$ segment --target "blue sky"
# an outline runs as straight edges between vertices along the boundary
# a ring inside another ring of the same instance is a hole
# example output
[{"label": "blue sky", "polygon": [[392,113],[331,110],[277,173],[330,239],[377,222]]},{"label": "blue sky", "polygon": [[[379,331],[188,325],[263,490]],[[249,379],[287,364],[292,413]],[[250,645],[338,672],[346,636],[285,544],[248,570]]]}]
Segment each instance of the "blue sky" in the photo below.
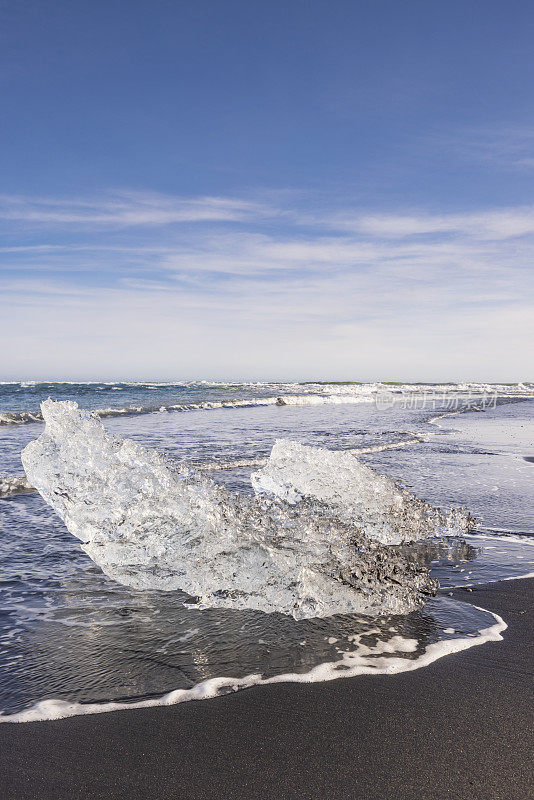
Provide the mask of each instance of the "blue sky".
[{"label": "blue sky", "polygon": [[2,357],[1,378],[296,378],[442,380],[532,380],[534,255],[534,8],[529,2],[380,2],[294,0],[261,2],[79,1],[0,2],[0,269]]}]

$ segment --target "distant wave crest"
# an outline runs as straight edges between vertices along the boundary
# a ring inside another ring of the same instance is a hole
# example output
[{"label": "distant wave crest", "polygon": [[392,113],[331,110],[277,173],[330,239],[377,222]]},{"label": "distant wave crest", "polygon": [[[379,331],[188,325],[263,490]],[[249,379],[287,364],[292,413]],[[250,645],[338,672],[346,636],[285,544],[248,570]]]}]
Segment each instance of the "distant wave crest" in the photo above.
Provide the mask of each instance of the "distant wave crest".
[{"label": "distant wave crest", "polygon": [[[378,384],[318,383],[306,384],[275,384],[206,384],[206,386],[241,387],[244,393],[255,386],[272,389],[273,396],[239,398],[228,400],[210,400],[169,404],[133,405],[95,409],[93,413],[102,418],[165,412],[183,412],[204,410],[244,408],[259,406],[308,406],[376,403],[379,409],[381,401],[388,408],[395,399],[420,394],[435,400],[442,400],[453,395],[472,400],[478,397],[495,397],[523,399],[534,398],[534,383],[504,384],[463,383],[459,384]],[[44,421],[40,410],[0,410],[0,426],[14,425]],[[109,388],[136,387],[149,389],[166,386],[180,387],[180,384],[144,384],[105,384]],[[50,383],[46,388],[53,394],[54,384]],[[26,388],[35,385],[28,382],[19,386]]]}]

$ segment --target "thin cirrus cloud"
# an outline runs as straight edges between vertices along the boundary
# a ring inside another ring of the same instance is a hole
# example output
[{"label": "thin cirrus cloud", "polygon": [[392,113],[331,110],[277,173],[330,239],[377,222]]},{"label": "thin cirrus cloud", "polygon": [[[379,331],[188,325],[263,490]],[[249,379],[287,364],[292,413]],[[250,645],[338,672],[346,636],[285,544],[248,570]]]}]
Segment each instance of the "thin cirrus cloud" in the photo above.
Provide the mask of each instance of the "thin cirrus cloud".
[{"label": "thin cirrus cloud", "polygon": [[[481,239],[505,239],[534,233],[534,206],[528,206],[461,213],[431,214],[414,211],[409,213],[370,213],[366,211],[344,209],[332,212],[316,213],[261,200],[226,197],[183,197],[131,191],[110,193],[100,198],[59,198],[0,195],[0,220],[20,223],[29,227],[35,224],[52,228],[70,228],[131,227],[178,226],[189,223],[248,223],[260,226],[267,222],[287,223],[295,227],[348,231],[370,237],[396,238],[434,234],[455,234]],[[44,245],[28,245],[26,249],[44,248]],[[60,248],[60,244],[46,246]]]},{"label": "thin cirrus cloud", "polygon": [[[465,214],[358,214],[344,212],[317,215],[317,223],[311,226],[309,213],[273,207],[268,213],[263,204],[220,198],[213,208],[227,209],[216,218],[177,219],[169,224],[167,211],[155,232],[156,216],[150,213],[143,217],[136,210],[113,210],[113,220],[146,219],[133,225],[126,234],[114,224],[94,242],[91,219],[99,230],[103,214],[95,215],[92,201],[76,201],[75,208],[91,209],[82,226],[70,221],[68,237],[62,238],[61,225],[74,216],[65,200],[59,227],[57,218],[44,223],[48,244],[24,243],[24,230],[17,235],[17,244],[0,248],[0,263],[6,273],[38,272],[53,279],[60,272],[63,279],[83,286],[85,273],[92,276],[92,283],[120,283],[148,291],[166,286],[169,291],[189,291],[193,285],[206,293],[234,291],[237,281],[284,285],[285,279],[300,280],[312,274],[326,289],[344,274],[369,275],[371,281],[391,281],[397,278],[423,286],[442,281],[444,294],[448,295],[450,282],[457,286],[472,274],[477,281],[484,272],[486,282],[506,278],[513,287],[516,278],[524,287],[529,285],[533,250],[534,210],[529,208],[501,209]],[[175,208],[186,202],[178,198],[165,198],[163,206]],[[226,211],[239,208],[243,218],[229,220]],[[192,208],[206,205],[207,200],[188,201]],[[28,221],[28,237],[35,237],[31,217]],[[141,206],[151,207],[145,195]]]},{"label": "thin cirrus cloud", "polygon": [[[0,197],[0,219],[7,223],[19,222],[10,244],[0,249],[0,258],[5,269],[67,271],[106,270],[110,275],[154,271],[164,274],[206,272],[253,276],[282,271],[323,271],[327,274],[379,266],[402,270],[416,278],[415,270],[420,267],[422,281],[430,268],[441,265],[463,269],[517,265],[530,256],[534,231],[534,206],[453,213],[389,212],[373,213],[344,209],[322,213],[255,200],[218,197],[187,198],[137,192],[107,194],[102,200]],[[35,241],[35,235],[42,235],[42,241]],[[92,236],[103,229],[96,241]]]},{"label": "thin cirrus cloud", "polygon": [[0,219],[38,225],[111,227],[148,226],[159,226],[177,223],[208,222],[235,222],[272,215],[273,211],[260,202],[222,197],[183,198],[151,193],[135,192],[117,192],[97,199],[71,198],[67,199],[40,197],[34,198],[12,195],[0,195]]},{"label": "thin cirrus cloud", "polygon": [[534,207],[523,207],[465,214],[386,214],[350,216],[341,214],[333,219],[332,223],[343,229],[353,230],[374,237],[399,238],[432,234],[450,234],[470,237],[474,239],[496,240],[513,238],[534,233]]}]

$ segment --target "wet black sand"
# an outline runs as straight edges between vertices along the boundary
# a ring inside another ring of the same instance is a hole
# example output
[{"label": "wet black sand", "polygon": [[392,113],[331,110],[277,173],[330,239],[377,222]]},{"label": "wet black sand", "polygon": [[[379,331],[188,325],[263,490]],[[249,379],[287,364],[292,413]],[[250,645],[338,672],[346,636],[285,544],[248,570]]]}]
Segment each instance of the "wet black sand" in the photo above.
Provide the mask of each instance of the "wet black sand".
[{"label": "wet black sand", "polygon": [[427,668],[395,676],[365,676],[322,684],[258,687],[225,697],[170,707],[78,717],[50,722],[0,725],[0,797],[4,799],[145,798],[290,800],[305,799],[425,800],[447,798],[490,800],[529,800],[534,797],[534,688],[533,607],[534,580],[516,580],[455,592],[458,597],[500,613],[509,626],[503,642],[489,643],[439,660]]}]

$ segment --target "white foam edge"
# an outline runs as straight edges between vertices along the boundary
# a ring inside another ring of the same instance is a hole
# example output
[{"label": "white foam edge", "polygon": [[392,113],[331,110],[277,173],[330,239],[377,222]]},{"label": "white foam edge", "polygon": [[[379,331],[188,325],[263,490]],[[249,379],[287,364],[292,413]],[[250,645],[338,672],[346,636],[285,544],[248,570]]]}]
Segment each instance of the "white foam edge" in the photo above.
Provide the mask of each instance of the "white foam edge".
[{"label": "white foam edge", "polygon": [[[479,582],[475,582],[454,584],[446,587],[441,587],[444,589],[467,588],[501,582],[502,581],[508,581],[534,578],[534,572],[506,577],[500,577],[490,580],[486,577]],[[534,546],[534,539],[525,537],[521,538],[510,536],[493,536],[482,534],[464,534],[462,538],[467,539],[481,539],[487,541],[497,541],[502,546],[504,542],[509,542]]]},{"label": "white foam edge", "polygon": [[485,586],[495,583],[498,583],[508,581],[520,580],[534,578],[534,572],[506,577],[497,577],[490,580],[486,578],[479,583],[466,583],[452,584],[448,586],[440,587],[444,590],[449,589],[470,589],[471,587],[484,585]]},{"label": "white foam edge", "polygon": [[480,539],[486,541],[495,541],[502,545],[505,543],[509,543],[524,544],[528,546],[534,546],[534,538],[531,534],[521,535],[503,535],[487,534],[478,532],[474,533],[463,534],[463,538],[476,539]]},{"label": "white foam edge", "polygon": [[[199,471],[207,471],[228,470],[240,468],[252,468],[265,466],[269,462],[269,457],[256,457],[251,457],[225,461],[192,462],[192,466]],[[426,443],[427,439],[423,435],[414,437],[396,442],[359,448],[352,448],[333,452],[349,453],[355,455],[362,455],[394,449],[399,449],[416,444]]]},{"label": "white foam edge", "polygon": [[[219,677],[208,679],[188,689],[176,689],[160,697],[130,703],[120,702],[92,703],[83,704],[54,699],[39,701],[28,709],[8,715],[0,714],[0,723],[16,723],[46,721],[76,716],[175,705],[188,701],[209,699],[218,696],[222,689],[232,692],[254,686],[281,683],[315,683],[359,676],[364,674],[391,675],[416,670],[427,666],[445,656],[493,641],[501,641],[503,632],[508,626],[498,614],[477,606],[473,607],[494,617],[496,623],[478,632],[478,636],[444,640],[430,644],[419,658],[413,659],[399,657],[365,658],[370,654],[376,653],[377,649],[361,646],[359,650],[342,652],[341,660],[319,664],[306,673],[286,673],[265,679],[261,674],[251,674],[242,678]],[[402,640],[399,649],[412,651],[411,640]],[[377,646],[385,645],[380,651],[387,652],[387,643],[379,642]]]},{"label": "white foam edge", "polygon": [[[324,404],[337,405],[341,404],[370,403],[374,402],[374,398],[370,396],[336,395],[290,395],[243,399],[203,401],[196,403],[190,403],[163,405],[158,408],[151,406],[128,406],[116,408],[107,408],[93,409],[92,413],[101,418],[150,414],[164,412],[182,412],[244,408],[259,406],[313,405]],[[7,426],[42,422],[42,413],[37,411],[12,411],[4,410],[0,415],[0,425]]]}]

